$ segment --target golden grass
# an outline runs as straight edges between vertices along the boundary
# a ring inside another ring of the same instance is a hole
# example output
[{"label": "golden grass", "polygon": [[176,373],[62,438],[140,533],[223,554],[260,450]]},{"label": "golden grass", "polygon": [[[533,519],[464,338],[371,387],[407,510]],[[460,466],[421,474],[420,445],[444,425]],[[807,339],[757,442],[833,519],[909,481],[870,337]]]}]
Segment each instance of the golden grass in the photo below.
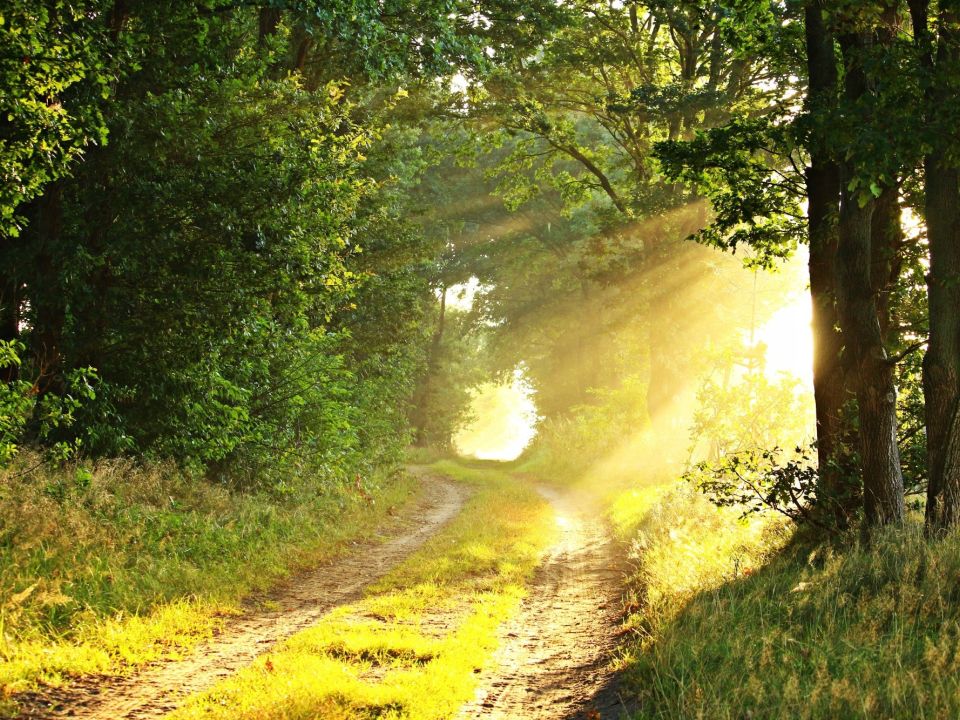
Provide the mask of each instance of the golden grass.
[{"label": "golden grass", "polygon": [[440,462],[433,469],[471,486],[474,493],[461,515],[391,573],[367,590],[364,600],[335,610],[314,627],[295,636],[245,670],[195,698],[171,716],[176,720],[203,718],[269,719],[330,718],[407,718],[421,720],[451,717],[474,692],[477,674],[495,651],[498,626],[517,611],[524,587],[554,533],[550,508],[535,491],[498,470]]},{"label": "golden grass", "polygon": [[10,471],[0,482],[0,714],[15,711],[17,694],[41,684],[60,685],[73,676],[92,674],[123,674],[142,664],[183,653],[215,632],[227,615],[236,612],[242,595],[269,585],[290,571],[336,552],[345,540],[369,533],[383,521],[388,508],[402,504],[412,495],[414,485],[408,478],[384,482],[372,507],[360,496],[346,488],[303,485],[288,497],[234,492],[188,476],[170,466],[142,466],[117,461],[99,464],[91,474],[73,469],[42,469],[24,477]]},{"label": "golden grass", "polygon": [[613,516],[623,518],[622,531],[635,536],[642,603],[631,621],[636,632],[622,662],[640,704],[639,718],[783,719],[822,720],[838,718],[911,718],[950,719],[960,717],[960,535],[937,541],[926,541],[917,518],[904,527],[877,532],[867,546],[852,534],[823,544],[800,540],[789,526],[774,517],[741,523],[735,513],[714,508],[685,488],[622,499]]}]

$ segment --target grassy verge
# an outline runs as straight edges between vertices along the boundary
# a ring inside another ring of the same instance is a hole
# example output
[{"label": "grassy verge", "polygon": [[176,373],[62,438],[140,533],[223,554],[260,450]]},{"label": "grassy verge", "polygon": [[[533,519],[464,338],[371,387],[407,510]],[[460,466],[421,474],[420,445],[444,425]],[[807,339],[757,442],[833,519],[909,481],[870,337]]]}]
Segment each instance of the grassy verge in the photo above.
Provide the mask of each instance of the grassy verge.
[{"label": "grassy verge", "polygon": [[622,532],[634,538],[644,602],[634,617],[635,637],[624,660],[630,686],[640,699],[641,718],[810,718],[952,718],[960,716],[960,535],[933,543],[924,539],[918,523],[883,532],[865,547],[852,535],[821,546],[803,543],[780,521],[739,523],[735,514],[716,510],[686,489],[625,495],[613,514]]},{"label": "grassy verge", "polygon": [[200,718],[261,719],[448,718],[473,694],[477,672],[495,651],[497,626],[517,611],[526,583],[552,536],[551,510],[538,494],[498,470],[440,462],[433,469],[470,486],[474,492],[463,512],[426,545],[368,591],[363,601],[338,609],[313,628],[300,633],[244,671],[193,699],[171,717],[181,720]]},{"label": "grassy verge", "polygon": [[292,570],[336,552],[345,540],[373,532],[391,507],[403,504],[414,492],[414,482],[404,478],[370,480],[375,502],[350,487],[295,486],[284,496],[232,492],[165,466],[139,467],[123,462],[110,462],[88,471],[40,470],[24,476],[10,470],[0,483],[0,714],[14,712],[17,694],[44,684],[60,685],[71,676],[125,673],[135,666],[185,651],[214,632],[226,616],[237,611],[241,596],[270,584]]}]

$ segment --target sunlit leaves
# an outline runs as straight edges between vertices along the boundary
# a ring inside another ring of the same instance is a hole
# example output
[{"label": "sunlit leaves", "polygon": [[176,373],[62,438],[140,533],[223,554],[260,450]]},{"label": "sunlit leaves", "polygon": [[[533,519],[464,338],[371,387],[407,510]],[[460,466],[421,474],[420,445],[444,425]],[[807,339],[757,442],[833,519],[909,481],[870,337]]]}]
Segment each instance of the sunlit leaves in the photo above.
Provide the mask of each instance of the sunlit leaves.
[{"label": "sunlit leaves", "polygon": [[752,251],[748,259],[751,264],[767,267],[790,255],[804,236],[806,227],[801,205],[806,190],[797,164],[803,161],[794,151],[789,130],[763,119],[736,118],[727,125],[700,133],[692,140],[685,142],[665,142],[657,145],[656,150],[661,166],[668,177],[684,181],[710,200],[714,213],[714,221],[695,236],[699,241],[732,251],[744,246]]},{"label": "sunlit leaves", "polygon": [[115,71],[106,33],[105,12],[111,3],[94,0],[78,3],[55,0],[35,2],[17,0],[4,4],[0,26],[0,189],[0,237],[19,236],[24,224],[20,211],[22,204],[37,196],[49,182],[65,175],[90,145],[105,143],[107,134],[101,104],[110,94]]}]

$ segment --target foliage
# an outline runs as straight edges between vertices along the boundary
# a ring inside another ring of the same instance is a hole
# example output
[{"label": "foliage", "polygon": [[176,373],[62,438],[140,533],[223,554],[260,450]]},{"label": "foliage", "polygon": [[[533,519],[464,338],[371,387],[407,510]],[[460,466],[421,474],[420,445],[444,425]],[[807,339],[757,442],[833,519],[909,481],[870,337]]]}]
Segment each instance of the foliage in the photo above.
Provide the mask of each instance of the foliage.
[{"label": "foliage", "polygon": [[83,157],[89,148],[106,142],[107,130],[101,103],[111,96],[116,69],[117,48],[110,45],[107,23],[90,20],[107,9],[111,3],[98,0],[87,0],[83,2],[14,0],[5,4],[0,19],[0,144],[0,237],[8,238],[19,235],[25,224],[22,205],[38,196],[49,183],[69,174],[71,165]]},{"label": "foliage", "polygon": [[238,7],[230,2],[128,4],[91,2],[78,5],[53,1],[5,7],[0,23],[3,41],[3,230],[16,239],[0,247],[0,339],[25,343],[24,366],[10,375],[38,375],[43,397],[62,394],[72,371],[97,368],[97,398],[76,413],[76,430],[91,455],[139,454],[173,458],[223,479],[281,487],[288,474],[311,471],[325,478],[397,461],[410,435],[407,409],[425,365],[425,323],[442,246],[420,219],[427,195],[414,190],[432,159],[426,146],[437,115],[427,116],[441,92],[433,78],[492,63],[486,48],[499,47],[504,61],[565,14],[554,3],[440,2],[422,4],[274,2]]},{"label": "foliage", "polygon": [[[63,392],[58,394],[39,394],[36,383],[21,379],[0,384],[0,470],[7,467],[15,458],[25,437],[33,436],[45,445],[46,460],[63,463],[81,450],[83,438],[78,436],[74,428],[78,416],[95,398],[96,373],[90,368],[73,370],[67,375]],[[21,367],[21,355],[25,347],[17,341],[0,341],[0,369],[17,370]]]},{"label": "foliage", "polygon": [[729,352],[723,354],[713,372],[704,378],[697,392],[697,401],[690,430],[693,455],[699,445],[705,443],[707,460],[714,460],[743,451],[788,446],[806,441],[813,425],[812,397],[803,389],[798,379],[786,374],[772,379],[762,368],[765,349],[762,345],[736,354],[744,358],[745,369],[735,365],[735,356]]},{"label": "foliage", "polygon": [[715,461],[701,461],[684,474],[684,480],[690,482],[713,503],[720,507],[731,507],[740,511],[743,517],[768,510],[777,511],[799,524],[806,523],[829,530],[831,526],[822,521],[821,514],[835,507],[841,509],[847,506],[844,498],[828,497],[819,483],[813,448],[797,446],[792,452],[784,452],[780,448],[737,451],[725,454]]},{"label": "foliage", "polygon": [[[17,445],[31,416],[36,401],[31,395],[32,385],[24,380],[0,384],[0,467],[6,466],[17,453]],[[13,341],[2,341],[0,345],[0,369],[18,368],[21,362],[20,357],[23,346]]]},{"label": "foliage", "polygon": [[746,258],[747,265],[769,268],[794,253],[798,243],[805,238],[806,223],[800,204],[806,193],[796,168],[798,159],[792,149],[794,142],[787,126],[776,124],[777,118],[733,117],[726,125],[698,132],[693,140],[660,142],[654,148],[664,175],[671,179],[682,181],[709,199],[713,213],[712,222],[693,236],[697,241],[734,252],[745,247],[752,251]]}]

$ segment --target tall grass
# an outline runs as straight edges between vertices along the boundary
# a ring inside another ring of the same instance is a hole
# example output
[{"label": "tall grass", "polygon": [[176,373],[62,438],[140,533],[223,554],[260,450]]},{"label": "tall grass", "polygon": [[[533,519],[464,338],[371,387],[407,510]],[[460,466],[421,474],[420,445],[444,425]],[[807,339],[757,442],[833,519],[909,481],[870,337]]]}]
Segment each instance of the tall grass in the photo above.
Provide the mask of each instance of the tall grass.
[{"label": "tall grass", "polygon": [[623,498],[613,514],[624,534],[634,536],[639,584],[645,591],[631,623],[636,633],[623,662],[641,706],[640,718],[812,718],[956,718],[960,712],[960,535],[933,542],[925,540],[918,522],[879,533],[866,546],[853,534],[822,545],[803,541],[779,520],[740,522],[735,514],[714,508],[687,489],[673,489],[652,497]]},{"label": "tall grass", "polygon": [[271,583],[298,566],[334,552],[344,540],[374,531],[388,509],[403,502],[413,490],[409,480],[378,478],[366,483],[377,499],[373,503],[351,486],[304,480],[288,486],[283,495],[235,492],[167,465],[139,465],[126,461],[109,461],[92,468],[40,468],[29,474],[15,468],[0,478],[0,688],[10,710],[17,693],[43,683],[58,684],[71,675],[124,672],[127,668],[180,652],[213,633],[225,615],[236,611],[241,596]]}]

